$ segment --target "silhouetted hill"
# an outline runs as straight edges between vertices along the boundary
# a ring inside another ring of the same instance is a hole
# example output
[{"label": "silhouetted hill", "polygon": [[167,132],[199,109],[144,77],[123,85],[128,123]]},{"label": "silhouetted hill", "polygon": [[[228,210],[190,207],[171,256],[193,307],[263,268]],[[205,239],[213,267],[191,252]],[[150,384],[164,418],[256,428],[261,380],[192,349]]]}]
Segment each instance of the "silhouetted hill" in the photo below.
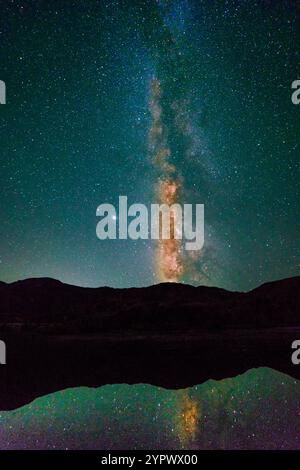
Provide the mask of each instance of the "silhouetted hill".
[{"label": "silhouetted hill", "polygon": [[116,289],[107,287],[93,288],[85,288],[68,285],[53,279],[45,278],[29,279],[8,284],[0,283],[0,327],[2,331],[15,328],[51,333],[95,333],[114,330],[154,330],[167,332],[175,329],[197,329],[250,328],[280,326],[300,326],[300,276],[265,284],[247,293],[232,292],[212,287],[194,287],[189,285],[166,283],[143,288]]}]

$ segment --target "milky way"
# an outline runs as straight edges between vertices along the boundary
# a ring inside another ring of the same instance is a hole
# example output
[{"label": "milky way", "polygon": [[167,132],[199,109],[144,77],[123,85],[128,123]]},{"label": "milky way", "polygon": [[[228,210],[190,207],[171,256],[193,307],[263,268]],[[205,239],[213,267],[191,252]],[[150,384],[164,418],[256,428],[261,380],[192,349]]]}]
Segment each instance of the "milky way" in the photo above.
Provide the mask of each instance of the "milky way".
[{"label": "milky way", "polygon": [[[155,191],[158,203],[171,206],[180,202],[180,192],[182,183],[176,174],[176,168],[174,164],[170,162],[171,155],[171,151],[168,145],[168,136],[167,129],[163,121],[163,109],[161,104],[162,92],[161,85],[158,79],[152,79],[151,84],[150,101],[149,106],[152,118],[152,123],[149,134],[149,144],[152,160],[154,164],[158,169],[158,180]],[[169,239],[162,239],[162,236],[157,243],[156,255],[156,267],[158,280],[165,282],[179,282],[184,274],[182,255],[182,241],[175,236],[177,224],[176,215],[174,209],[170,214],[170,235]]]},{"label": "milky way", "polygon": [[[295,2],[186,0],[174,1],[86,1],[54,2],[19,1],[1,3],[1,80],[6,82],[8,104],[0,106],[2,229],[0,233],[0,279],[8,282],[27,277],[53,277],[69,283],[87,286],[107,285],[121,287],[149,285],[166,276],[195,284],[208,284],[235,290],[248,290],[265,281],[299,275],[299,108],[291,103],[291,84],[299,75],[299,11]],[[149,156],[149,131],[154,121],[148,103],[153,78],[160,84],[164,126],[167,130],[167,148],[158,157],[157,164],[175,165],[176,171],[160,170],[164,178],[171,175],[173,184],[180,183],[180,201],[205,204],[205,244],[199,258],[185,259],[171,256],[172,273],[158,271],[156,246],[151,240],[136,242],[98,241],[95,232],[95,211],[99,204],[109,202],[117,206],[119,195],[127,195],[129,204],[137,201],[147,205],[159,199],[159,169]]]}]

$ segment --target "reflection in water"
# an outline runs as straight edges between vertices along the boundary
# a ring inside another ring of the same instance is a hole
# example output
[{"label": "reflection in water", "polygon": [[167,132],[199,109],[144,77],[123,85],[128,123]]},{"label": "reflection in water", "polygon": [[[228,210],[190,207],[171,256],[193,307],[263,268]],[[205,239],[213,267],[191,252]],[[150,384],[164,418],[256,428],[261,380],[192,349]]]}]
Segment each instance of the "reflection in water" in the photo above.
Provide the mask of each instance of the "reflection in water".
[{"label": "reflection in water", "polygon": [[184,390],[168,390],[148,385],[107,385],[96,389],[85,387],[64,390],[38,399],[23,407],[13,411],[0,413],[0,449],[7,449],[197,449],[300,449],[300,382],[288,376],[268,368],[260,368],[251,370],[235,378],[209,382]]},{"label": "reflection in water", "polygon": [[178,431],[178,435],[181,445],[183,449],[187,448],[191,448],[195,440],[197,432],[199,428],[200,414],[200,403],[193,399],[189,396],[188,391],[182,391],[182,396],[179,401],[179,416]]}]

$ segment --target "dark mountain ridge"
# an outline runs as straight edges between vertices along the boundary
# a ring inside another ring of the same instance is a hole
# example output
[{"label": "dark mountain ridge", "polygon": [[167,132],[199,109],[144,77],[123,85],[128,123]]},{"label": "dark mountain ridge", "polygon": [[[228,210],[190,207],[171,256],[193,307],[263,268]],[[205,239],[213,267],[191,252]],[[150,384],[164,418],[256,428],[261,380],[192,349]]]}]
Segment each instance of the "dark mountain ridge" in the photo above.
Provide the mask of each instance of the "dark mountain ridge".
[{"label": "dark mountain ridge", "polygon": [[284,326],[300,326],[300,276],[265,284],[249,292],[232,292],[214,287],[195,287],[188,285],[167,283],[141,288],[118,289],[108,287],[86,288],[69,285],[50,278],[33,278],[8,284],[0,283],[0,327],[2,331],[12,328],[17,322],[21,328],[36,330],[41,324],[45,333],[97,333],[105,331],[130,329],[139,330],[157,330],[161,332],[161,327],[167,332],[171,329],[195,329],[254,328]]}]

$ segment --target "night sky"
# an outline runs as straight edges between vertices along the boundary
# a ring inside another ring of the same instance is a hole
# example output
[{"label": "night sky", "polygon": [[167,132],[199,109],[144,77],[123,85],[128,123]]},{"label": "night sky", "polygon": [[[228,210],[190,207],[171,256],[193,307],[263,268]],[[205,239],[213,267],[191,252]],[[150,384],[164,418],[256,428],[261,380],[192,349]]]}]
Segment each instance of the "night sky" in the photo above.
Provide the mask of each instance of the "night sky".
[{"label": "night sky", "polygon": [[[299,119],[300,107],[291,103],[291,83],[299,77],[300,50],[299,5],[298,1],[204,0],[153,1],[19,0],[2,0],[0,8],[0,79],[7,83],[7,104],[0,106],[1,218],[0,245],[0,279],[7,282],[38,276],[54,277],[68,283],[86,286],[108,285],[118,287],[150,285],[157,282],[154,265],[154,246],[152,241],[99,241],[96,236],[96,207],[105,201],[117,205],[119,195],[127,195],[130,203],[138,202],[146,204],[153,202],[158,170],[151,161],[148,142],[151,117],[149,110],[150,79],[157,78],[161,84],[165,109],[164,122],[168,131],[173,163],[184,182],[183,202],[205,204],[205,247],[190,273],[188,269],[182,281],[223,287],[238,290],[248,290],[266,281],[299,275],[300,236]],[[188,132],[180,132],[181,123]]]}]

